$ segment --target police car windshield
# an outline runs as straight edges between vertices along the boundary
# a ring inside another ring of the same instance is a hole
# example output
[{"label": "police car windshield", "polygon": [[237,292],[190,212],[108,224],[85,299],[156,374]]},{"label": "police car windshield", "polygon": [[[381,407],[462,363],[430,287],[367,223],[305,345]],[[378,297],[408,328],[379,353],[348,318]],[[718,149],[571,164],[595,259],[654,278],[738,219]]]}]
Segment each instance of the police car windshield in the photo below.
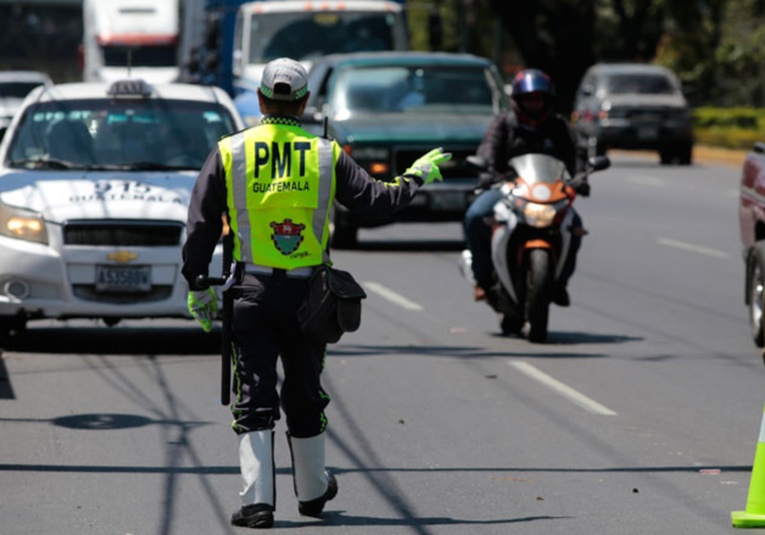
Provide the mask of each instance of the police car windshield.
[{"label": "police car windshield", "polygon": [[491,113],[496,99],[490,81],[490,72],[480,67],[426,66],[375,66],[361,68],[353,67],[340,70],[332,89],[331,105],[336,115],[340,117],[357,113],[385,113],[396,112],[419,113]]},{"label": "police car windshield", "polygon": [[27,110],[11,142],[7,163],[13,167],[30,167],[30,162],[37,162],[33,167],[41,167],[40,162],[45,160],[66,162],[67,167],[89,169],[108,168],[156,170],[171,169],[200,169],[210,150],[220,137],[235,130],[235,123],[227,110],[218,104],[168,100],[136,99],[89,99],[39,103]]}]

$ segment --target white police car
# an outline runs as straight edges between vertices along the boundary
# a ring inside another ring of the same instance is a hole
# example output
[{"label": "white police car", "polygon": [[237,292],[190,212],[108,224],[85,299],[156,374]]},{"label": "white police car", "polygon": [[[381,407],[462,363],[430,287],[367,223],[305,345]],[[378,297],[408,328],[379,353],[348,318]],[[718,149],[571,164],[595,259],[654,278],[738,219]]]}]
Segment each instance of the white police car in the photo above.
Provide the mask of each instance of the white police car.
[{"label": "white police car", "polygon": [[[209,152],[220,137],[245,127],[230,98],[220,88],[186,84],[149,84],[133,79],[112,83],[70,83],[38,88],[28,95],[0,144],[0,337],[24,328],[29,320],[48,318],[101,318],[110,326],[125,318],[189,317],[186,307],[187,286],[180,272],[188,202],[197,174]],[[222,249],[218,247],[211,269],[220,268]]]}]

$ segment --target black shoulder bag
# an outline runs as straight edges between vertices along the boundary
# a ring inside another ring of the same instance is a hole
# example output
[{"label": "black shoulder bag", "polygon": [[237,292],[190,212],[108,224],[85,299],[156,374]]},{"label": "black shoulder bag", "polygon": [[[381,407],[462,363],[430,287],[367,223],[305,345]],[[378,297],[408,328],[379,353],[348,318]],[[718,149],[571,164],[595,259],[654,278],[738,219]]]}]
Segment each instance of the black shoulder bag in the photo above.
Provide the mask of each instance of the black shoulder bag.
[{"label": "black shoulder bag", "polygon": [[299,309],[297,314],[302,333],[322,343],[334,343],[338,341],[343,333],[356,331],[360,327],[361,315],[361,300],[366,298],[366,293],[348,272],[333,268],[325,264],[316,267],[310,279],[307,297]]}]

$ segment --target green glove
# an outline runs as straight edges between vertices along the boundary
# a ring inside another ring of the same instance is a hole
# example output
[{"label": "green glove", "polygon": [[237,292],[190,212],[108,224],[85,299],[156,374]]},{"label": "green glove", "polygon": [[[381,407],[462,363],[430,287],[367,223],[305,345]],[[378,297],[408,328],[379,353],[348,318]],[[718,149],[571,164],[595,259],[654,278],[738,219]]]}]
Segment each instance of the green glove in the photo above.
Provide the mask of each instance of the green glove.
[{"label": "green glove", "polygon": [[190,313],[197,321],[205,332],[209,332],[212,328],[212,323],[218,313],[218,303],[216,294],[210,287],[206,290],[200,291],[191,291],[188,293],[187,306]]},{"label": "green glove", "polygon": [[452,153],[443,153],[443,149],[440,147],[429,152],[415,161],[410,168],[405,171],[404,175],[413,175],[419,177],[424,185],[437,180],[442,180],[442,176],[438,167],[441,164],[451,159]]}]

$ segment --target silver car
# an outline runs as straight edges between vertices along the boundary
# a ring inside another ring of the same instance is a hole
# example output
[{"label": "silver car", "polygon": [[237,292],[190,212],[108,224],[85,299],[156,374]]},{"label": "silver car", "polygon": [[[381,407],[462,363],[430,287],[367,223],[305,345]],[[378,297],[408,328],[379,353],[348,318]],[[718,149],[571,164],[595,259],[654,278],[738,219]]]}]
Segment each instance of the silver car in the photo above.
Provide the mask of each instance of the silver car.
[{"label": "silver car", "polygon": [[53,83],[47,73],[36,71],[0,71],[0,139],[2,139],[4,133],[8,127],[14,115],[20,107],[23,100],[33,89],[41,85],[49,86]]},{"label": "silver car", "polygon": [[694,140],[691,109],[683,94],[679,80],[670,70],[658,65],[623,63],[603,63],[592,66],[585,74],[576,93],[572,120],[579,137],[588,147],[592,155],[604,155],[608,149],[653,150],[658,152],[662,164],[678,163],[682,165],[691,165]]}]

